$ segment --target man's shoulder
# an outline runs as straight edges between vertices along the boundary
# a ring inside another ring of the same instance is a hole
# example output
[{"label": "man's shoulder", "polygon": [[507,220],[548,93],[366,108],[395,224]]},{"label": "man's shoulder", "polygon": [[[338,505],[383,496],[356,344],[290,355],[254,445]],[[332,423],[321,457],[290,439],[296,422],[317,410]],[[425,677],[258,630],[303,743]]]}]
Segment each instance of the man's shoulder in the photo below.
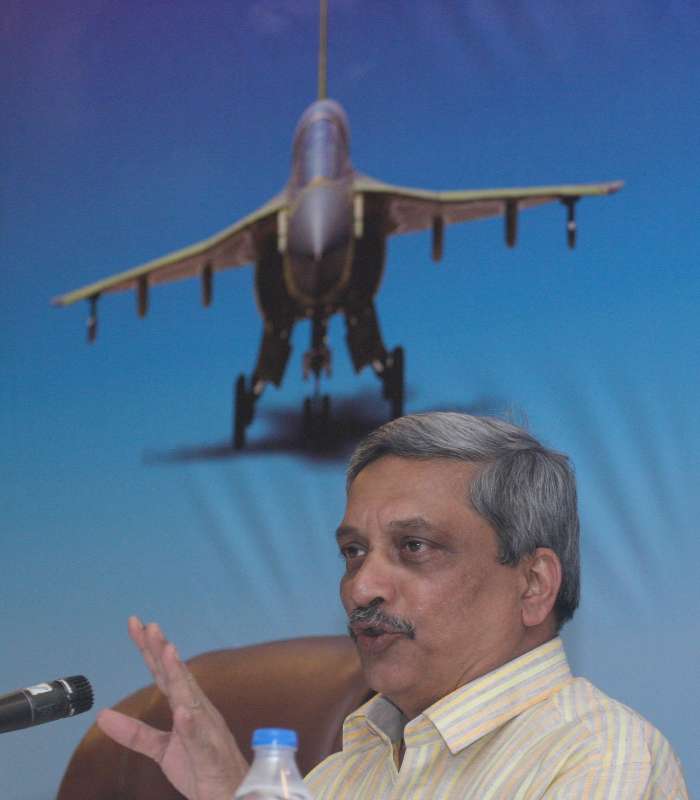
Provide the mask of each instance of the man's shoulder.
[{"label": "man's shoulder", "polygon": [[[579,726],[590,746],[598,751],[604,760],[620,757],[639,763],[654,763],[658,760],[673,757],[669,743],[656,727],[636,710],[611,697],[584,678],[578,677],[572,679],[551,698],[564,725]],[[623,745],[624,753],[619,750]]]}]

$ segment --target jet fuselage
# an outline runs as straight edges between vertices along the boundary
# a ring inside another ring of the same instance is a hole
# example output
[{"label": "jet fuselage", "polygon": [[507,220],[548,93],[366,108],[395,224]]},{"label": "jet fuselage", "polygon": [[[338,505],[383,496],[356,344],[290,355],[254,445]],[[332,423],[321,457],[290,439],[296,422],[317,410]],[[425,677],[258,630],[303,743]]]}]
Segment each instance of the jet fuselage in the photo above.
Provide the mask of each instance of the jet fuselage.
[{"label": "jet fuselage", "polygon": [[354,247],[353,224],[353,170],[349,155],[349,126],[345,112],[336,101],[324,99],[310,105],[300,119],[294,137],[291,174],[287,189],[289,203],[284,260],[284,275],[288,293],[309,313],[319,306],[335,304],[350,278]]}]

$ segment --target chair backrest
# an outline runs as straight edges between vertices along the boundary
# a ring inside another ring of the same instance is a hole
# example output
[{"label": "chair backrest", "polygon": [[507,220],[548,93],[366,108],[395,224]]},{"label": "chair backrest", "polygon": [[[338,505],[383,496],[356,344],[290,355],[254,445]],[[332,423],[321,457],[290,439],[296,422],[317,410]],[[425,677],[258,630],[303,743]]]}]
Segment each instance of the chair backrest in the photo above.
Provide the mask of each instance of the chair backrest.
[{"label": "chair backrest", "polygon": [[[294,729],[299,733],[300,745],[296,758],[304,775],[328,755],[341,749],[342,720],[372,695],[364,680],[354,646],[347,637],[327,636],[273,642],[241,648],[210,652],[194,658],[189,662],[190,669],[208,696],[227,721],[247,759],[252,757],[250,746],[252,731],[258,727],[285,727]],[[114,743],[93,724],[74,752],[61,783],[57,800],[176,800],[182,796],[167,782],[154,762]],[[114,707],[161,729],[170,729],[171,717],[167,701],[155,685],[136,691]]]}]

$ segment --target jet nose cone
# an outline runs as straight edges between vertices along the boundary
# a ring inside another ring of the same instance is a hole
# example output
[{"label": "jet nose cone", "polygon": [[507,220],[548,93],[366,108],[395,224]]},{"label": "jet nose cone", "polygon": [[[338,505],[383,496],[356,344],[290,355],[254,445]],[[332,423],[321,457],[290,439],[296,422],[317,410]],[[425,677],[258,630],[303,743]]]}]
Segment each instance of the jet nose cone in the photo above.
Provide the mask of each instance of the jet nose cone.
[{"label": "jet nose cone", "polygon": [[351,225],[351,212],[347,192],[331,186],[319,186],[306,189],[300,197],[290,222],[290,249],[299,254],[310,257],[319,262],[326,253],[348,239]]},{"label": "jet nose cone", "polygon": [[330,216],[326,207],[321,201],[321,198],[315,198],[313,202],[310,206],[308,218],[308,234],[311,253],[316,261],[320,260],[328,245],[332,239],[334,230],[333,220]]},{"label": "jet nose cone", "polygon": [[341,216],[337,213],[335,197],[320,188],[310,190],[308,196],[303,204],[303,223],[306,230],[307,247],[310,254],[317,262],[334,243]]}]

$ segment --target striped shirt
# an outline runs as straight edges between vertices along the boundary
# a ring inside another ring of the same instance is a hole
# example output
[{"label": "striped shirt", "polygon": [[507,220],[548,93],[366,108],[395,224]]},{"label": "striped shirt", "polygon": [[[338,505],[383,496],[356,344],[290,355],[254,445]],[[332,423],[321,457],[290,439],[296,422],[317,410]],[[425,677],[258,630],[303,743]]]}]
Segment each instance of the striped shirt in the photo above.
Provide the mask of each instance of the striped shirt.
[{"label": "striped shirt", "polygon": [[[435,800],[459,798],[478,800],[612,800],[687,800],[688,796],[679,762],[667,741],[653,726],[634,711],[604,695],[585,679],[572,678],[561,641],[558,637],[447,695],[410,722],[386,699],[379,694],[345,720],[342,751],[327,758],[306,777],[315,800]],[[404,736],[405,754],[399,769],[394,758],[395,746]]]}]

